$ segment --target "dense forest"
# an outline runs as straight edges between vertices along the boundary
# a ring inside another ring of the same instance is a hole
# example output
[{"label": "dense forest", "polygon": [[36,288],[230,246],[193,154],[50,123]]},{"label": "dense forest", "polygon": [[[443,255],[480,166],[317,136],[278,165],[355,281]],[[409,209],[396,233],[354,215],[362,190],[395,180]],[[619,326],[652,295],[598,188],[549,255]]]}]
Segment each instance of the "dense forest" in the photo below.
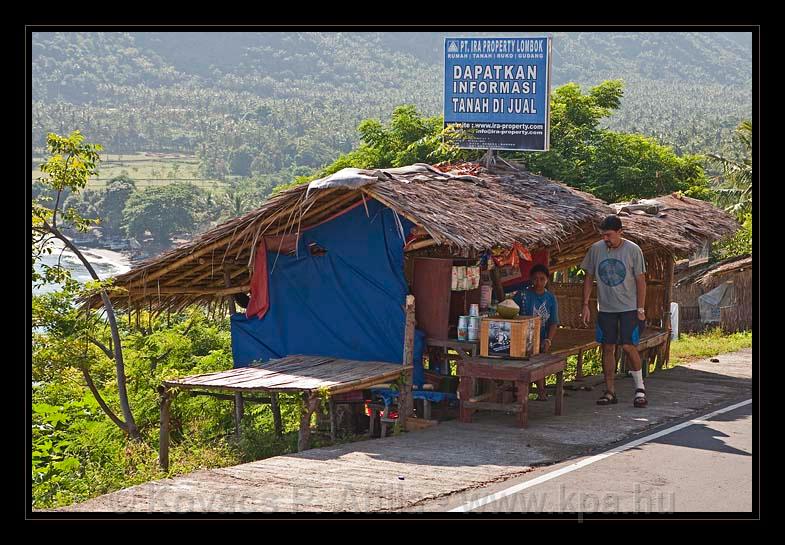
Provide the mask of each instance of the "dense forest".
[{"label": "dense forest", "polygon": [[[388,119],[396,105],[412,104],[427,117],[442,112],[443,34],[429,33],[35,33],[32,47],[33,147],[42,151],[48,131],[65,134],[77,128],[105,146],[108,153],[143,151],[198,153],[204,177],[270,175],[296,166],[317,169],[358,144],[357,125],[364,118]],[[739,155],[732,132],[741,120],[751,118],[751,35],[747,33],[600,33],[558,33],[554,34],[553,86],[574,82],[586,88],[608,79],[624,79],[626,92],[620,108],[605,123],[616,131],[641,133],[673,147],[677,154],[715,152]]]}]

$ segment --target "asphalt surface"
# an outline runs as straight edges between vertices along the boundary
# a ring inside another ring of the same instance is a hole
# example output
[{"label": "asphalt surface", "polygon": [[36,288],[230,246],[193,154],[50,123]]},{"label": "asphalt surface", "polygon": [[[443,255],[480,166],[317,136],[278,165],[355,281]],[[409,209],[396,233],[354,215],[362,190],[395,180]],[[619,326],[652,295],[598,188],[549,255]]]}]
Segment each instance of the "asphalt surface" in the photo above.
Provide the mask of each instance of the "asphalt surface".
[{"label": "asphalt surface", "polygon": [[[655,439],[573,471],[472,509],[471,512],[531,513],[639,513],[718,512],[752,512],[753,406],[749,404]],[[543,476],[589,458],[587,456],[534,470],[522,477],[422,504],[406,511],[448,511]],[[658,428],[647,430],[645,436],[675,426],[673,422]]]},{"label": "asphalt surface", "polygon": [[[377,439],[338,444],[224,468],[207,469],[149,482],[55,509],[59,511],[150,512],[353,512],[447,511],[464,503],[583,460],[594,461],[593,455],[753,397],[752,349],[743,350],[658,371],[646,378],[648,408],[632,408],[634,384],[630,377],[619,377],[615,383],[619,404],[601,407],[595,403],[602,391],[602,377],[585,377],[582,388],[565,392],[565,414],[555,417],[555,399],[530,403],[528,428],[517,428],[514,414],[481,410],[470,423],[448,420],[424,430]],[[526,490],[525,503],[496,502],[482,507],[486,510],[526,512],[541,510],[581,512],[636,510],[682,511],[751,508],[751,436],[746,431],[753,425],[749,413],[725,422],[726,416],[640,446]],[[540,490],[549,495],[532,495]]]}]

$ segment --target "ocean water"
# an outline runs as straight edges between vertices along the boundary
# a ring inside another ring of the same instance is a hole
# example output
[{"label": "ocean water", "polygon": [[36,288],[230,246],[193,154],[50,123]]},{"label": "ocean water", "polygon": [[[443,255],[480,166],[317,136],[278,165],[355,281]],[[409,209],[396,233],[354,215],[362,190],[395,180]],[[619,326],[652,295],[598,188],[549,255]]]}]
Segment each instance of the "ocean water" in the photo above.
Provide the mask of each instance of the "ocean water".
[{"label": "ocean water", "polygon": [[[101,280],[126,272],[130,269],[131,265],[128,256],[120,252],[104,249],[80,248],[83,254],[93,267]],[[81,262],[69,249],[62,252],[63,244],[55,240],[52,244],[53,250],[52,255],[45,255],[40,261],[51,266],[57,264],[59,259],[61,265],[70,270],[73,277],[80,282],[86,282],[92,278]],[[54,284],[31,289],[34,296],[59,290],[61,286]],[[39,271],[40,266],[36,266]]]}]

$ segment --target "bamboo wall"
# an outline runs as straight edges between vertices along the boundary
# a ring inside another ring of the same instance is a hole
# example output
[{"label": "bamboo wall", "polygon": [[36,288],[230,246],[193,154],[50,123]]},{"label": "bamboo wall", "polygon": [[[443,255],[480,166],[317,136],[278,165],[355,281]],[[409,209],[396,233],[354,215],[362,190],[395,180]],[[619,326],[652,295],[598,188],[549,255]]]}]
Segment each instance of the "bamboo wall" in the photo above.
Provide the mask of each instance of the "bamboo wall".
[{"label": "bamboo wall", "polygon": [[[583,283],[549,283],[549,290],[555,294],[559,307],[559,318],[562,326],[579,329],[587,327],[582,324],[581,316],[583,301]],[[665,286],[661,283],[657,284],[648,283],[646,293],[646,313],[647,323],[661,328],[664,316]],[[591,315],[588,327],[593,329],[596,322],[597,309],[596,286],[594,284],[589,303]]]},{"label": "bamboo wall", "polygon": [[[647,323],[659,327],[663,326],[662,322],[664,318],[666,291],[664,279],[669,262],[672,257],[668,254],[651,254],[644,254],[647,268],[646,311]],[[580,317],[582,311],[583,297],[583,288],[582,279],[575,282],[553,282],[549,283],[548,289],[553,292],[557,299],[559,306],[559,318],[563,326],[578,329],[585,328]],[[590,297],[590,308],[591,316],[589,325],[590,329],[595,327],[597,310],[595,284]]]},{"label": "bamboo wall", "polygon": [[[559,307],[559,317],[562,326],[576,329],[595,328],[597,309],[596,298],[596,286],[593,287],[590,299],[590,308],[591,316],[588,326],[584,326],[581,319],[583,296],[583,291],[582,279],[572,282],[549,282],[548,289],[556,296]],[[664,312],[669,311],[669,306],[665,310],[666,288],[664,281],[668,267],[673,258],[670,254],[660,253],[644,253],[647,270],[647,286],[646,307],[647,324],[658,327],[663,327]],[[458,258],[448,248],[438,246],[414,252],[407,253],[405,257],[405,276],[410,285],[413,278],[413,260],[414,256],[431,257],[447,257]],[[550,271],[555,272],[563,268],[558,266]]]}]

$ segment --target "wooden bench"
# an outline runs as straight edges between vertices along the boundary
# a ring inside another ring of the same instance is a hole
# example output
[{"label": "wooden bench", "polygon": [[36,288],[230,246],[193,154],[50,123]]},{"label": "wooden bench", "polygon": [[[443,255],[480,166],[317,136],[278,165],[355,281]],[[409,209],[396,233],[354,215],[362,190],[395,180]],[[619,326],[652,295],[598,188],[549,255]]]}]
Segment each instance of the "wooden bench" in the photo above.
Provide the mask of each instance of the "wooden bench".
[{"label": "wooden bench", "polygon": [[[528,409],[530,384],[553,374],[557,375],[556,402],[555,414],[559,416],[563,414],[564,371],[566,364],[566,357],[552,354],[541,354],[526,360],[516,360],[478,357],[463,359],[458,362],[460,409],[460,422],[471,422],[472,415],[477,409],[508,411],[518,413],[517,423],[519,427],[528,427]],[[470,400],[475,390],[475,384],[478,379],[513,381],[516,385],[518,399],[513,403],[499,403]]]}]

